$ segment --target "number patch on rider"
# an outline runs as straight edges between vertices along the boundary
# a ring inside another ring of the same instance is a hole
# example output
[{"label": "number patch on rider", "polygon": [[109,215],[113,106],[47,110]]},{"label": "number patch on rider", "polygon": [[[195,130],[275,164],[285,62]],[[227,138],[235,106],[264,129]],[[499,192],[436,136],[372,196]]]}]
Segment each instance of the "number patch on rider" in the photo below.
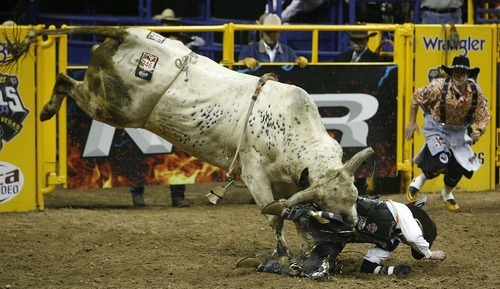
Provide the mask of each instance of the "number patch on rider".
[{"label": "number patch on rider", "polygon": [[143,52],[140,59],[137,67],[135,72],[135,76],[146,80],[151,80],[152,77],[155,69],[155,67],[159,59],[158,57],[151,54],[147,52]]}]

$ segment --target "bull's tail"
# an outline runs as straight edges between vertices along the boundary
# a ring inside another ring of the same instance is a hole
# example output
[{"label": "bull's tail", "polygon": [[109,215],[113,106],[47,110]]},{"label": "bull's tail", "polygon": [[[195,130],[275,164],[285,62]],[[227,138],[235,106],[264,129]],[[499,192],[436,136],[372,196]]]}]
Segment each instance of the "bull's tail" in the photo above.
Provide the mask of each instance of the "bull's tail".
[{"label": "bull's tail", "polygon": [[5,32],[5,37],[7,44],[8,57],[2,62],[0,62],[0,66],[9,66],[17,62],[19,59],[27,54],[31,45],[35,42],[39,36],[56,35],[84,34],[97,35],[115,39],[121,42],[127,34],[126,28],[121,28],[109,26],[80,26],[78,27],[55,29],[42,29],[38,30],[34,29],[28,32],[28,34],[24,40],[16,39],[9,39]]}]

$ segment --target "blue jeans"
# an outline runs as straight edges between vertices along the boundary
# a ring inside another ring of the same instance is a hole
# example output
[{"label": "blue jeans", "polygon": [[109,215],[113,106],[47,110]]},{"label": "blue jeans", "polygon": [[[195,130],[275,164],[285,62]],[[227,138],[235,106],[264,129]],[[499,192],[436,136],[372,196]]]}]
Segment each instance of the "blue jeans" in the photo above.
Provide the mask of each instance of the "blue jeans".
[{"label": "blue jeans", "polygon": [[454,24],[462,24],[462,13],[461,9],[456,9],[458,10],[452,13],[438,13],[430,11],[422,11],[421,16],[421,24],[445,24],[449,22],[453,23]]}]

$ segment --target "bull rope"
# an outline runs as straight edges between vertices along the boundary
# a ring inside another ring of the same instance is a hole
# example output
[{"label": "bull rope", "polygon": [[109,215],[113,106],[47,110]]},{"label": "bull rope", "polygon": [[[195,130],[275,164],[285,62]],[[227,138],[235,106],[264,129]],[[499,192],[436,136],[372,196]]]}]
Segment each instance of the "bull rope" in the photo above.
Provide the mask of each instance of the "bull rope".
[{"label": "bull rope", "polygon": [[196,61],[193,62],[193,58],[196,54],[194,52],[190,52],[190,53],[182,57],[175,60],[175,66],[179,69],[174,78],[170,81],[166,87],[154,102],[154,106],[153,107],[149,112],[142,125],[141,128],[144,128],[150,117],[150,116],[158,103],[161,99],[162,97],[168,90],[183,71],[185,71],[186,75],[184,80],[186,83],[189,79],[188,78],[188,64],[191,62],[196,63]]},{"label": "bull rope", "polygon": [[242,131],[238,144],[234,157],[227,173],[225,174],[230,182],[227,187],[233,183],[234,179],[232,172],[241,147],[246,130],[248,121],[249,119],[258,95],[259,95],[263,86],[268,80],[272,80],[276,81],[278,80],[276,75],[272,73],[267,73],[260,77],[257,85],[255,89],[254,93],[251,98],[252,100],[248,110],[244,124],[245,124]]}]

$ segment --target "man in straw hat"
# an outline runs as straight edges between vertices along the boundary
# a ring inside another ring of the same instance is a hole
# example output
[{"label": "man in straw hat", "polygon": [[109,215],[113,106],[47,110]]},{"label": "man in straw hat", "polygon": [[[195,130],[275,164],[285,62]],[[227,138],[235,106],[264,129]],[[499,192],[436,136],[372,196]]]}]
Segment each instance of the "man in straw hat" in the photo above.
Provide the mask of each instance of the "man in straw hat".
[{"label": "man in straw hat", "polygon": [[258,271],[317,279],[325,277],[336,269],[336,259],[347,243],[372,243],[376,245],[367,251],[360,268],[362,273],[404,276],[411,273],[411,266],[404,264],[393,266],[385,266],[380,263],[388,259],[401,242],[410,246],[412,255],[417,261],[424,258],[443,261],[447,254],[443,251],[431,251],[430,248],[437,235],[437,230],[435,224],[425,211],[420,208],[426,203],[426,198],[408,205],[391,201],[384,201],[359,197],[356,203],[359,217],[357,226],[353,229],[343,222],[342,216],[327,212],[320,211],[314,206],[310,205],[285,208],[283,202],[274,202],[262,209],[263,214],[277,215],[290,220],[312,235],[314,243],[312,250],[304,256],[285,258],[272,256],[263,256],[255,258],[245,258],[238,263],[236,267],[257,267]]},{"label": "man in straw hat", "polygon": [[382,62],[381,58],[375,53],[368,48],[367,44],[370,37],[377,35],[377,32],[368,33],[368,31],[354,31],[352,32],[347,32],[350,41],[351,49],[345,51],[337,55],[337,57],[333,60],[336,62]]},{"label": "man in straw hat", "polygon": [[[243,47],[239,55],[238,60],[243,62],[249,69],[255,69],[259,62],[295,62],[302,68],[308,64],[308,60],[302,56],[297,56],[294,50],[287,46],[279,43],[279,39],[281,35],[281,31],[264,30],[262,39],[259,42]],[[281,19],[275,14],[268,14],[263,17],[262,25],[267,26],[271,25],[272,26],[281,25]]]},{"label": "man in straw hat", "polygon": [[[411,181],[406,197],[408,201],[415,200],[419,191],[427,180],[444,173],[444,184],[441,194],[443,200],[450,211],[457,211],[459,207],[452,192],[463,176],[470,179],[475,171],[479,169],[481,165],[472,149],[472,145],[479,140],[484,133],[490,121],[490,116],[487,105],[487,100],[478,84],[474,80],[480,72],[479,68],[470,68],[469,59],[463,56],[458,56],[453,59],[452,66],[441,66],[448,76],[444,78],[435,79],[423,87],[416,90],[413,95],[411,105],[409,122],[405,131],[405,139],[410,141],[415,131],[419,132],[416,117],[419,106],[423,109],[425,121],[422,128],[426,141],[421,150],[415,157],[413,161],[421,168],[422,173]],[[475,129],[471,127],[475,124]]]}]

